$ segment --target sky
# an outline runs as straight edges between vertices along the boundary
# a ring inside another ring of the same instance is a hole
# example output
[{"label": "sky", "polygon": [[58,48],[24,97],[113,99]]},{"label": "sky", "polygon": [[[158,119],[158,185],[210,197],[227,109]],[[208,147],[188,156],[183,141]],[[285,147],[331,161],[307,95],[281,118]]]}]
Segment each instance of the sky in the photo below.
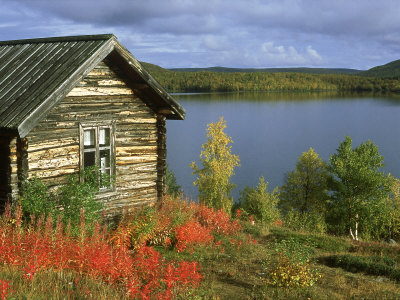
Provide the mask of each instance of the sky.
[{"label": "sky", "polygon": [[209,67],[213,66],[258,68],[275,67],[317,67],[366,69],[400,59],[400,1],[395,0],[136,0],[0,0],[0,40],[9,40],[44,37],[114,33],[124,46],[130,50],[137,59],[159,65],[165,68],[184,67]]}]

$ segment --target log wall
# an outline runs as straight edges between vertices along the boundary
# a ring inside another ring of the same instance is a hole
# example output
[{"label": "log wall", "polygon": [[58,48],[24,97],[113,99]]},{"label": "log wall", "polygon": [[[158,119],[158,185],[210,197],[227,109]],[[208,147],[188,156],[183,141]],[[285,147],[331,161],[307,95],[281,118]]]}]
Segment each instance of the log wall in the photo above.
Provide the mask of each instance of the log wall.
[{"label": "log wall", "polygon": [[107,214],[112,215],[120,213],[124,210],[130,211],[139,205],[149,205],[155,203],[160,196],[163,189],[163,178],[165,170],[165,118],[157,115],[126,85],[118,70],[109,66],[106,61],[101,63],[93,70],[56,106],[50,112],[27,136],[28,150],[28,177],[37,176],[54,189],[66,182],[66,175],[79,172],[79,124],[94,121],[113,121],[115,125],[115,191],[98,194],[99,201],[104,201]]},{"label": "log wall", "polygon": [[12,191],[14,191],[14,196],[17,196],[18,192],[17,157],[17,138],[11,135],[5,134],[0,134],[0,212],[3,212],[4,206],[8,201],[12,202],[13,196]]}]

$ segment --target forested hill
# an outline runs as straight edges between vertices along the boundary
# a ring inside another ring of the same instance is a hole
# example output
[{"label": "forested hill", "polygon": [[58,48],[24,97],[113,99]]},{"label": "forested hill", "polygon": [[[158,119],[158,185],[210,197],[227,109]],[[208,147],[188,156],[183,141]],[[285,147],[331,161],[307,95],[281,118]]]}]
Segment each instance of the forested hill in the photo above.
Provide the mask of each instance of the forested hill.
[{"label": "forested hill", "polygon": [[400,77],[400,60],[397,60],[381,66],[374,67],[366,71],[359,73],[362,75],[376,77],[387,78]]},{"label": "forested hill", "polygon": [[259,72],[278,73],[287,72],[294,73],[321,74],[358,74],[363,71],[354,69],[338,68],[308,68],[304,67],[300,68],[237,68],[215,67],[210,67],[206,68],[174,68],[168,69],[172,71],[183,72],[197,72],[201,71],[220,72],[237,72],[246,73]]},{"label": "forested hill", "polygon": [[167,70],[156,65],[142,62],[142,64],[162,86],[170,92],[226,92],[249,91],[302,91],[306,92],[313,91],[332,91],[345,92],[349,91],[400,92],[400,78],[383,78],[343,74],[317,74],[286,72],[215,72],[207,71],[187,72]]},{"label": "forested hill", "polygon": [[197,68],[175,68],[165,69],[157,65],[152,64],[144,62],[140,62],[150,73],[157,72],[164,72],[168,71],[181,72],[203,72],[232,73],[251,73],[255,72],[278,73],[295,73],[318,74],[343,74],[354,75],[359,74],[364,71],[360,70],[343,68],[309,68],[305,67],[297,68],[231,68],[223,67],[215,66],[217,67]]}]

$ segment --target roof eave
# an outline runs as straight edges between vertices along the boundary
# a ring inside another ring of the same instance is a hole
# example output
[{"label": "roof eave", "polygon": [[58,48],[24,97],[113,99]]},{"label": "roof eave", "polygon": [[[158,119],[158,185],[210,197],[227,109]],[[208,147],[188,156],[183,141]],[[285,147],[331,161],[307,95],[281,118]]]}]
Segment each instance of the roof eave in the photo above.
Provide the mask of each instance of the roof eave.
[{"label": "roof eave", "polygon": [[142,79],[151,89],[155,91],[162,101],[165,103],[166,107],[170,109],[170,113],[164,113],[167,119],[180,120],[184,120],[186,114],[185,110],[160,84],[148,73],[134,56],[120,43],[116,39],[115,50],[129,65]]}]

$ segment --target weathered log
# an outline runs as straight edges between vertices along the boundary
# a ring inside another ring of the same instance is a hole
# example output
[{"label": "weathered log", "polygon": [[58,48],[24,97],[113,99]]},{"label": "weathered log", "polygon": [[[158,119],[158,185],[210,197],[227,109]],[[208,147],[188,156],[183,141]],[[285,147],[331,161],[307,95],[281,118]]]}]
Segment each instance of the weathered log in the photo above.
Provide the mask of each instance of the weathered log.
[{"label": "weathered log", "polygon": [[[92,71],[56,106],[49,113],[27,136],[27,156],[28,168],[27,173],[29,178],[36,177],[40,178],[54,190],[67,182],[65,177],[71,174],[78,173],[80,161],[80,136],[79,126],[84,123],[93,122],[100,124],[104,121],[113,122],[115,130],[114,135],[114,156],[115,172],[116,176],[113,191],[98,192],[97,198],[106,205],[107,214],[121,213],[125,209],[130,210],[141,205],[155,203],[162,193],[163,177],[158,173],[165,171],[165,118],[157,119],[156,113],[129,88],[122,77],[120,77],[103,62]],[[18,172],[18,167],[16,159],[11,172]],[[17,158],[17,149],[14,149],[13,157]]]}]

